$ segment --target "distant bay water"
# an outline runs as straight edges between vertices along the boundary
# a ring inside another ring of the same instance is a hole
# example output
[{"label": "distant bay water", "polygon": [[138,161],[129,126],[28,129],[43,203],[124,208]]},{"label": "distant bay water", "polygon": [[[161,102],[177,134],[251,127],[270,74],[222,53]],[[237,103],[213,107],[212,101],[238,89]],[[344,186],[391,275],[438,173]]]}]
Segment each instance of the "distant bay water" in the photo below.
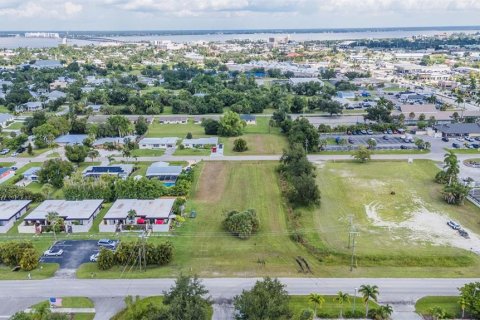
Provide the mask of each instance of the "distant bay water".
[{"label": "distant bay water", "polygon": [[[107,39],[115,41],[121,41],[130,43],[168,40],[179,43],[185,43],[201,41],[211,42],[224,42],[230,40],[266,40],[271,37],[284,37],[289,36],[291,40],[299,41],[346,40],[371,39],[402,38],[416,36],[431,36],[439,34],[463,33],[470,34],[480,32],[480,26],[476,27],[467,27],[463,28],[459,27],[433,27],[417,28],[395,29],[391,28],[387,29],[343,29],[319,30],[319,31],[307,29],[303,30],[256,30],[222,31],[173,31],[169,32],[165,31],[146,31],[142,32],[138,31],[110,32],[72,32],[72,38],[68,38],[68,44],[81,46],[90,45],[99,45],[103,43],[102,39]],[[53,39],[47,38],[26,38],[22,36],[13,37],[4,35],[9,34],[18,34],[23,35],[24,32],[3,32],[3,38],[0,34],[0,48],[11,49],[24,47],[31,48],[42,48],[55,47],[62,43],[62,38]],[[99,41],[86,40],[89,37],[96,37]],[[63,36],[66,33],[59,33]]]}]

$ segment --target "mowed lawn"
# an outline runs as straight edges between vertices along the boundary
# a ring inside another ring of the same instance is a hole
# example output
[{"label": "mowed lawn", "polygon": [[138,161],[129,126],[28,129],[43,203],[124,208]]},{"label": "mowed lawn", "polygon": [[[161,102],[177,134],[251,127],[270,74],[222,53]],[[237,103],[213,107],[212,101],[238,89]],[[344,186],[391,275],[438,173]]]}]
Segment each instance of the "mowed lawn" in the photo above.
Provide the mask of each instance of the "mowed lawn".
[{"label": "mowed lawn", "polygon": [[[432,276],[441,277],[479,274],[480,260],[477,255],[462,249],[439,245],[435,238],[430,238],[404,225],[396,226],[412,218],[417,225],[419,211],[443,214],[431,220],[431,228],[444,228],[448,216],[480,235],[480,210],[466,200],[465,206],[454,206],[446,204],[441,195],[441,186],[433,182],[434,175],[439,170],[433,162],[429,161],[416,160],[412,165],[406,162],[372,162],[365,164],[350,162],[327,162],[320,165],[317,171],[317,182],[322,193],[321,207],[311,210],[302,210],[301,220],[305,235],[309,242],[324,252],[322,256],[326,264],[325,271],[336,273],[340,271],[335,265],[349,265],[351,251],[348,247],[350,224],[350,215],[359,234],[356,240],[356,252],[358,256],[358,267],[351,275],[362,276]],[[376,206],[379,222],[367,216],[367,208],[368,204]],[[445,232],[452,231],[445,228]]]},{"label": "mowed lawn", "polygon": [[174,137],[185,138],[188,133],[192,133],[193,138],[208,137],[208,135],[205,135],[204,128],[199,124],[194,124],[190,118],[187,124],[160,124],[157,119],[150,125],[146,135],[147,138],[156,137]]},{"label": "mowed lawn", "polygon": [[[271,275],[280,276],[308,276],[308,274],[300,273],[294,257],[303,256],[308,262],[313,272],[319,271],[318,264],[303,248],[290,240],[286,220],[286,214],[275,169],[278,162],[202,162],[196,170],[197,178],[192,193],[192,200],[187,203],[187,212],[194,210],[198,213],[195,219],[188,218],[186,223],[175,231],[175,237],[150,237],[148,242],[160,242],[168,240],[173,242],[175,249],[174,259],[168,266],[159,268],[150,268],[145,272],[128,272],[121,277],[139,278],[175,276],[182,272],[206,277],[229,276],[246,276],[250,277]],[[251,208],[256,209],[260,222],[260,231],[248,240],[241,240],[227,233],[223,228],[224,212],[231,210],[245,210]],[[113,278],[121,276],[123,268],[116,267],[106,272],[99,271],[94,264],[84,264],[77,273],[77,276],[87,278],[94,272],[98,278]]]},{"label": "mowed lawn", "polygon": [[[431,316],[431,312],[432,308],[438,307],[442,309],[446,312],[446,319],[458,319],[462,318],[462,311],[461,306],[459,302],[460,298],[459,296],[428,296],[420,299],[416,302],[415,307],[415,311],[419,314],[427,317]],[[469,318],[468,313],[465,317]]]},{"label": "mowed lawn", "polygon": [[[224,155],[263,155],[282,154],[283,150],[287,148],[287,141],[284,135],[281,133],[279,128],[273,127],[269,127],[269,117],[259,117],[257,116],[255,125],[247,125],[242,136],[238,137],[222,138],[222,142],[224,143]],[[234,141],[239,138],[242,138],[247,142],[248,150],[244,152],[233,152]]]}]

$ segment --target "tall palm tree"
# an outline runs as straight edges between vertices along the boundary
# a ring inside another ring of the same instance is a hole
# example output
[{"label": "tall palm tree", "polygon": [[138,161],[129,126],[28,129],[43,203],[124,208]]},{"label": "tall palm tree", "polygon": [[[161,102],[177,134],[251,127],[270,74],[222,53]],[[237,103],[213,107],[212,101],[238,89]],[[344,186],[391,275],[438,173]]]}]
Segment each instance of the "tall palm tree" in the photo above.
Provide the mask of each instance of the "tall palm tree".
[{"label": "tall palm tree", "polygon": [[373,301],[377,301],[379,293],[378,286],[374,285],[361,285],[359,289],[359,293],[361,293],[365,304],[366,312],[366,318],[368,315],[368,308],[369,300],[372,299]]},{"label": "tall palm tree", "polygon": [[91,158],[92,163],[94,159],[100,156],[99,151],[95,149],[91,149],[88,153],[88,157]]},{"label": "tall palm tree", "polygon": [[334,301],[337,302],[340,307],[340,318],[343,318],[343,307],[345,303],[349,303],[349,296],[348,294],[341,291],[340,290],[337,294],[336,299],[335,297]]},{"label": "tall palm tree", "polygon": [[449,178],[449,182],[448,185],[451,185],[453,181],[451,180],[456,180],[457,177],[459,173],[459,162],[456,154],[452,151],[451,150],[445,154],[444,157],[444,168],[446,173]]},{"label": "tall palm tree", "polygon": [[322,307],[325,302],[325,298],[319,294],[315,293],[311,293],[308,298],[310,302],[314,303],[315,308],[314,309],[314,318],[316,318],[317,312],[317,308],[319,305],[321,309]]}]

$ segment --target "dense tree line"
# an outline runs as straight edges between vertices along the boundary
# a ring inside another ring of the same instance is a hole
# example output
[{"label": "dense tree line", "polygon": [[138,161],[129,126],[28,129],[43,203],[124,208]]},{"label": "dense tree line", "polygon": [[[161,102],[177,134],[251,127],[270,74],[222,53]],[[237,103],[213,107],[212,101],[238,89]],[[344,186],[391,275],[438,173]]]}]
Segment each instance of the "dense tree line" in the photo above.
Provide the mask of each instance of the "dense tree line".
[{"label": "dense tree line", "polygon": [[14,185],[6,184],[0,184],[0,201],[17,200],[31,200],[34,202],[41,202],[45,200],[45,197],[41,194],[32,192],[24,187]]},{"label": "dense tree line", "polygon": [[30,271],[34,269],[38,266],[40,256],[36,250],[31,242],[27,241],[10,241],[8,242],[0,243],[0,263],[10,267],[20,266],[21,270]]}]

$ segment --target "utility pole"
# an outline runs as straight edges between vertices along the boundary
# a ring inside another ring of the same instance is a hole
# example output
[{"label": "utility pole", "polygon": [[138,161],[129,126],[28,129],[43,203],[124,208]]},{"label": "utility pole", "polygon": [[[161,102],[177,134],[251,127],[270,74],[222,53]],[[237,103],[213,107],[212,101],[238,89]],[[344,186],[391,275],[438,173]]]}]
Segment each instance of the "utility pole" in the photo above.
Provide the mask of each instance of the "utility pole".
[{"label": "utility pole", "polygon": [[353,231],[351,231],[352,243],[352,249],[351,262],[350,271],[353,271],[354,264],[354,262],[356,266],[355,248],[355,239],[357,235],[358,237],[359,232]]},{"label": "utility pole", "polygon": [[350,227],[348,243],[347,248],[350,249],[351,239],[351,234],[354,230],[353,221],[353,215],[349,215]]}]

